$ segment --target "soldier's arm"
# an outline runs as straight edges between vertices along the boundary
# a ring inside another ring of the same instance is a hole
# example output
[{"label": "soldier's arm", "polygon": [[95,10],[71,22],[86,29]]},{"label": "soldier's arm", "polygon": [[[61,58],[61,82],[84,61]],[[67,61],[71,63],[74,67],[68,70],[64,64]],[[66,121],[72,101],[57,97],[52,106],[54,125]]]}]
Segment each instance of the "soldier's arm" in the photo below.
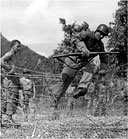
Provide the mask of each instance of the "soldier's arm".
[{"label": "soldier's arm", "polygon": [[0,61],[2,69],[3,68],[6,70],[11,70],[12,66],[11,68],[11,65],[8,64],[8,61],[11,60],[12,56],[12,54],[13,53],[9,52],[7,53],[2,57],[1,57]]},{"label": "soldier's arm", "polygon": [[4,68],[6,70],[11,70],[11,66],[3,63],[2,61],[1,63],[1,68]]},{"label": "soldier's arm", "polygon": [[88,31],[83,31],[85,30],[81,31],[80,35],[78,36],[80,36],[78,40],[77,38],[76,46],[83,54],[83,56],[87,56],[88,58],[89,54],[89,51],[86,45],[83,40],[87,38],[86,37],[90,35],[90,32]]},{"label": "soldier's arm", "polygon": [[15,66],[13,62],[12,63],[11,68],[9,72],[7,73],[10,74],[11,74],[15,72]]}]

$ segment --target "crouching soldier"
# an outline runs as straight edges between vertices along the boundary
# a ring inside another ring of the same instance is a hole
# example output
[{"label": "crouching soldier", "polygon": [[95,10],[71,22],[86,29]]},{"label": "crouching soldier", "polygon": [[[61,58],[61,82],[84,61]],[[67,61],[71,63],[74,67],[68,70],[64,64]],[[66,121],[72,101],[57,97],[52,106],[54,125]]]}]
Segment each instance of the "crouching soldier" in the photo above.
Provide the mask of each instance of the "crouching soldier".
[{"label": "crouching soldier", "polygon": [[23,97],[22,104],[21,103],[23,110],[23,111],[25,115],[25,119],[23,120],[28,121],[28,114],[30,113],[30,109],[29,104],[30,106],[29,102],[30,104],[30,99],[34,99],[35,97],[35,86],[34,82],[30,79],[30,72],[26,70],[23,72],[24,76],[25,77],[20,78],[20,82],[21,82],[23,88],[22,93]]}]

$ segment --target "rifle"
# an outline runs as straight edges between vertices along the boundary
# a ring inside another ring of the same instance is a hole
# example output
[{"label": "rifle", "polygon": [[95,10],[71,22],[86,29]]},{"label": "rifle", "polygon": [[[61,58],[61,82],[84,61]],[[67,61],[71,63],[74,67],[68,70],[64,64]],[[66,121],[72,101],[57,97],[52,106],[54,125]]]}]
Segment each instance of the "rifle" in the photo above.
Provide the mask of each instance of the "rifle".
[{"label": "rifle", "polygon": [[[70,53],[68,54],[58,54],[51,57],[54,58],[59,58],[63,57],[76,56],[81,56],[81,53]],[[90,52],[90,55],[95,55],[108,54],[120,54],[120,52]]]},{"label": "rifle", "polygon": [[53,55],[51,58],[56,58],[60,61],[64,63],[66,64],[64,65],[66,65],[72,69],[80,69],[92,60],[95,56],[95,55],[108,54],[123,54],[126,52],[121,53],[123,52],[90,52],[90,56],[93,56],[89,58],[88,59],[77,63],[76,61],[76,66],[72,67],[64,62],[61,58],[64,57],[68,57],[72,60],[73,59],[69,56],[79,56],[77,57],[81,56],[81,53],[76,53],[62,54]]}]

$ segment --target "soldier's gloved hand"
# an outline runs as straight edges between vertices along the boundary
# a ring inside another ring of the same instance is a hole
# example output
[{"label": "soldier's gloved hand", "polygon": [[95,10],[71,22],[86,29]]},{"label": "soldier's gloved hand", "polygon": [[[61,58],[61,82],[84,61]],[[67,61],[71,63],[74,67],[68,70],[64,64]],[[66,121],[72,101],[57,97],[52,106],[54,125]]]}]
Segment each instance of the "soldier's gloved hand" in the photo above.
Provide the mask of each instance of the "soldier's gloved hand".
[{"label": "soldier's gloved hand", "polygon": [[105,75],[106,73],[106,71],[105,70],[101,70],[97,73],[100,75]]},{"label": "soldier's gloved hand", "polygon": [[82,57],[89,57],[90,55],[90,51],[86,51],[81,53],[82,55]]}]

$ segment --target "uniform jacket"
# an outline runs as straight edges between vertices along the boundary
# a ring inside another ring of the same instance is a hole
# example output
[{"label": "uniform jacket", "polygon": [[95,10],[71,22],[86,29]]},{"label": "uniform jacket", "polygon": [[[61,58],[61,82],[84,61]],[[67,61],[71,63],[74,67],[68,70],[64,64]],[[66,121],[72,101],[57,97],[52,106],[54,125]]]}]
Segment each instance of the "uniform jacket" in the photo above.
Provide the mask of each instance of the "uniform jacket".
[{"label": "uniform jacket", "polygon": [[[87,48],[90,52],[105,52],[104,47],[104,45],[102,41],[101,40],[97,40],[95,37],[94,32],[93,32],[89,30],[85,31],[81,31],[79,36],[79,40],[77,40],[77,46],[78,50],[82,51],[86,51]],[[100,61],[102,63],[107,63],[107,57],[104,53],[103,55],[99,55]],[[97,55],[94,55],[90,57],[94,57]]]},{"label": "uniform jacket", "polygon": [[[79,36],[76,41],[76,50],[75,48],[74,52],[84,52],[88,49],[91,52],[105,52],[103,42],[101,40],[97,40],[95,37],[94,32],[90,31],[91,30],[87,30],[85,31],[81,31],[79,34]],[[65,63],[64,68],[62,72],[63,73],[68,73],[69,75],[73,75],[75,74],[77,70],[76,70],[72,68],[69,67],[74,67],[78,64],[76,63],[79,63],[79,57],[73,56],[72,55],[71,59],[67,57],[66,59],[65,57],[65,61],[66,65]],[[99,57],[101,65],[101,69],[106,69],[107,59],[107,57],[104,53],[103,55],[99,55]],[[90,57],[85,59],[84,57],[82,60],[83,61],[87,61],[87,59],[91,59],[97,56],[98,55],[92,55],[94,56],[90,56]],[[70,66],[67,66],[68,65]]]}]

